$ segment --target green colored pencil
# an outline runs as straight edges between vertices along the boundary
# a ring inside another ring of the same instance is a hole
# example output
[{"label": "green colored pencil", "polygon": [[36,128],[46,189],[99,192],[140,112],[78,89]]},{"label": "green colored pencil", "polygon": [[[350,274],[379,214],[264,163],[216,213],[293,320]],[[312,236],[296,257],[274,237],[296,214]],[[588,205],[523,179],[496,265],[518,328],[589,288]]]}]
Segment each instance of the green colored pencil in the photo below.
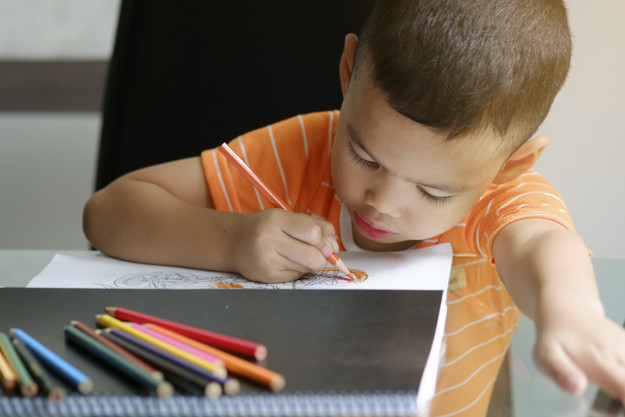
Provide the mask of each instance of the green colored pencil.
[{"label": "green colored pencil", "polygon": [[66,394],[64,388],[53,383],[49,375],[45,369],[41,364],[19,339],[13,337],[12,342],[13,346],[33,378],[39,387],[41,392],[46,393],[51,401],[59,403],[64,399]]},{"label": "green colored pencil", "polygon": [[64,330],[66,338],[106,362],[116,369],[140,384],[145,387],[155,392],[158,397],[165,398],[173,395],[173,388],[170,382],[164,381],[160,381],[156,379],[143,369],[138,366],[84,333],[73,326],[67,325]]},{"label": "green colored pencil", "polygon": [[32,397],[36,395],[38,391],[38,387],[15,350],[8,336],[4,333],[0,333],[0,348],[6,359],[9,363],[16,375],[20,386],[20,391],[24,397]]}]

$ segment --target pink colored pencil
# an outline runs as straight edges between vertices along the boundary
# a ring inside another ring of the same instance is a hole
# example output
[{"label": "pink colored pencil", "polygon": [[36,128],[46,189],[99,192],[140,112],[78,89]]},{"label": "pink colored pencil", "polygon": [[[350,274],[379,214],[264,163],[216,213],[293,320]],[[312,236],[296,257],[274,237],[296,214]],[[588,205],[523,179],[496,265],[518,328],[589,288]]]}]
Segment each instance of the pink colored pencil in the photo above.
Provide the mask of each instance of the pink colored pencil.
[{"label": "pink colored pencil", "polygon": [[191,338],[205,343],[218,348],[261,361],[267,357],[267,350],[265,346],[261,344],[217,333],[153,316],[121,307],[106,307],[105,311],[119,320],[123,321],[145,323],[153,323],[174,331]]},{"label": "pink colored pencil", "polygon": [[162,341],[203,359],[221,366],[224,366],[224,362],[219,358],[204,351],[198,349],[186,343],[163,334],[141,324],[137,323],[132,323],[132,327],[141,331]]},{"label": "pink colored pencil", "polygon": [[[265,184],[245,163],[225,142],[218,149],[252,184],[275,206],[283,209],[292,212],[288,205]],[[336,253],[332,253],[327,259],[328,261],[351,279],[347,279],[343,277],[336,277],[338,278],[350,281],[357,280],[349,271],[343,262]]]}]

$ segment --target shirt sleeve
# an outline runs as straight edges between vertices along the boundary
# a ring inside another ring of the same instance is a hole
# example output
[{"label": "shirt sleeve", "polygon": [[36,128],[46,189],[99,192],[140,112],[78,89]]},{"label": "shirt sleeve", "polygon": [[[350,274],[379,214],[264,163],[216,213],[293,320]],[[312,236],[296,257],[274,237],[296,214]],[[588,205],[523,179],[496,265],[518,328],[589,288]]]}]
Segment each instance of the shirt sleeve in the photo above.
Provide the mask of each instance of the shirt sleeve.
[{"label": "shirt sleeve", "polygon": [[515,180],[501,185],[493,186],[484,194],[467,218],[467,240],[474,243],[477,251],[494,262],[492,254],[492,249],[495,239],[503,228],[514,222],[525,219],[547,219],[553,221],[570,230],[575,230],[571,219],[562,198],[552,185],[543,177],[535,171],[529,171]]},{"label": "shirt sleeve", "polygon": [[[270,189],[294,211],[298,211],[298,206],[305,205],[305,200],[311,196],[310,184],[319,182],[314,175],[322,175],[329,161],[329,154],[331,147],[332,129],[338,116],[338,111],[314,113],[302,116],[298,116],[252,131],[231,141],[229,145],[233,150]],[[216,209],[244,213],[251,213],[275,206],[259,192],[244,175],[215,148],[203,152],[201,156],[205,178]],[[316,145],[315,152],[310,152],[311,142],[314,138],[321,143]]]}]

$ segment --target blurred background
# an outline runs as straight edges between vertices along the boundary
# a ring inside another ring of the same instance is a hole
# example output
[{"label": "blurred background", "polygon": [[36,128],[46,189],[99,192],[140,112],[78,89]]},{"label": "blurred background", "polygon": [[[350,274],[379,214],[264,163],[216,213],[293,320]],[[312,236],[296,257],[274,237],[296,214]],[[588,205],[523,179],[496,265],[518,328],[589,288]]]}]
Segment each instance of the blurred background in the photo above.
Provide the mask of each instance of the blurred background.
[{"label": "blurred background", "polygon": [[[0,249],[89,249],[81,228],[82,207],[94,189],[104,83],[114,40],[120,0],[0,0]],[[603,0],[599,3],[582,0],[568,0],[568,4],[574,40],[574,53],[571,73],[548,118],[538,132],[550,135],[553,141],[536,166],[560,191],[582,236],[597,258],[625,258],[625,222],[622,217],[625,200],[625,165],[622,161],[625,150],[625,136],[622,125],[625,120],[625,24],[625,3],[621,0]]]}]

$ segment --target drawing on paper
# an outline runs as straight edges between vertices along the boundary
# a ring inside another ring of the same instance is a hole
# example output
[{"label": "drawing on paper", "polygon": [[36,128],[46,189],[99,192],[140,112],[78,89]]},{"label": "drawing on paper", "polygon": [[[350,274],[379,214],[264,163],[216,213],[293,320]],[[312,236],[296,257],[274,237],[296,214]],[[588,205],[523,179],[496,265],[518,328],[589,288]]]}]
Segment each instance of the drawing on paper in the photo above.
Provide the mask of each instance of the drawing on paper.
[{"label": "drawing on paper", "polygon": [[115,279],[112,285],[108,284],[96,283],[99,287],[108,288],[153,289],[195,289],[218,288],[227,289],[246,288],[269,289],[295,289],[312,288],[316,286],[330,286],[338,288],[345,287],[363,282],[369,277],[363,270],[353,269],[348,270],[357,279],[353,281],[346,281],[343,273],[336,268],[325,268],[325,269],[304,275],[301,279],[286,283],[268,284],[250,281],[238,274],[222,273],[218,274],[210,273],[203,275],[187,272],[164,272],[160,271],[129,274]]}]

